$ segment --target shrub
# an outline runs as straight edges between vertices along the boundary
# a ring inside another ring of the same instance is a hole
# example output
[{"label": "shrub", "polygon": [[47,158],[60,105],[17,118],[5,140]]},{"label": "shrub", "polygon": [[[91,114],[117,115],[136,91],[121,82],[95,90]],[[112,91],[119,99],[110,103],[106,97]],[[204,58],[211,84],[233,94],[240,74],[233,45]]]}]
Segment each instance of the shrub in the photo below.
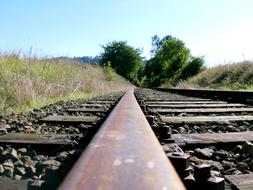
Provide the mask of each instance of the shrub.
[{"label": "shrub", "polygon": [[109,43],[105,46],[103,46],[103,51],[104,51],[101,55],[100,65],[105,66],[109,66],[113,68],[117,73],[124,77],[131,82],[136,83],[134,84],[139,84],[138,73],[138,72],[143,66],[143,64],[140,56],[137,50],[136,50],[130,46],[128,46],[126,42],[122,42],[122,41],[118,42],[114,41]]},{"label": "shrub", "polygon": [[147,63],[145,69],[145,73],[147,80],[146,79],[147,86],[159,86],[166,82],[172,83],[176,83],[180,80],[185,79],[196,74],[202,68],[203,64],[203,59],[198,57],[193,59],[190,54],[190,49],[186,48],[184,42],[180,40],[169,35],[168,35],[161,39],[157,36],[152,37],[152,44],[153,46],[151,52],[154,56]]}]

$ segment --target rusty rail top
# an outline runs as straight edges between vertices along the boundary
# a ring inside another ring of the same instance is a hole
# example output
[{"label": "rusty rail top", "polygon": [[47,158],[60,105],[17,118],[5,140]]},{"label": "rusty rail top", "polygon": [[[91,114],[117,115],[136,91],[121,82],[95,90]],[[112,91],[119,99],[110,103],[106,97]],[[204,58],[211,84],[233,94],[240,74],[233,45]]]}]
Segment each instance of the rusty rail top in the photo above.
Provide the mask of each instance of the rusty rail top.
[{"label": "rusty rail top", "polygon": [[59,188],[59,189],[64,190],[117,190],[178,190],[185,189],[179,177],[164,152],[147,121],[138,104],[134,96],[133,89],[128,91],[127,91],[105,121],[89,145],[75,164]]}]

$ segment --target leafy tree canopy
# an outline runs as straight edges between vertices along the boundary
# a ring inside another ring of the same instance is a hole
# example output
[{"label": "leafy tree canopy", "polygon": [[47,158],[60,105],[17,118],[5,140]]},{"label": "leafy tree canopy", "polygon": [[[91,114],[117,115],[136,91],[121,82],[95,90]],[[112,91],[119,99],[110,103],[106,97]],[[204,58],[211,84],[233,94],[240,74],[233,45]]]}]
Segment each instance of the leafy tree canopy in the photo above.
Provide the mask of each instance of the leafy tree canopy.
[{"label": "leafy tree canopy", "polygon": [[180,71],[176,77],[175,75],[175,80],[186,80],[188,78],[193,76],[197,74],[203,69],[204,61],[203,57],[192,57],[190,61],[182,67]]},{"label": "leafy tree canopy", "polygon": [[127,44],[127,42],[123,41],[114,41],[107,44],[105,45],[107,46],[103,46],[102,45],[103,51],[101,55],[100,65],[104,66],[111,67],[119,74],[126,78],[127,79],[131,82],[137,84],[139,83],[139,79],[138,77],[140,72],[143,68],[143,63],[139,53],[142,52],[138,49],[135,49]]},{"label": "leafy tree canopy", "polygon": [[195,58],[191,56],[190,51],[185,45],[183,41],[168,35],[161,39],[157,35],[152,38],[152,46],[151,53],[153,56],[147,63],[144,72],[146,76],[146,85],[151,86],[158,86],[165,82],[170,80],[174,82],[181,79],[185,79],[198,73],[204,63],[202,58]]}]

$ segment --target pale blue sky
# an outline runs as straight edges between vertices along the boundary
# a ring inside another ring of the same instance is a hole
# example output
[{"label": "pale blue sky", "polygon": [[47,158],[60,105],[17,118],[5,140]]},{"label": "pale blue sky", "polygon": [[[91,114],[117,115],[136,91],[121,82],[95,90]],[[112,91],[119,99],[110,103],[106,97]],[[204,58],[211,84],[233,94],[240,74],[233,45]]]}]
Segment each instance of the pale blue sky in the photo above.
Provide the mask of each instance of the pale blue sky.
[{"label": "pale blue sky", "polygon": [[1,0],[0,5],[0,52],[22,51],[28,53],[31,46],[34,53],[41,56],[82,56],[86,55],[95,56],[101,52],[101,46],[112,40],[121,40],[128,41],[128,44],[137,48],[144,48],[144,55],[149,59],[149,54],[151,42],[151,37],[157,33],[161,38],[167,34],[172,35],[184,41],[186,45],[191,51],[193,55],[197,56],[201,55],[205,56],[206,61],[209,66],[247,59],[253,60],[253,0],[124,0],[56,0]]}]

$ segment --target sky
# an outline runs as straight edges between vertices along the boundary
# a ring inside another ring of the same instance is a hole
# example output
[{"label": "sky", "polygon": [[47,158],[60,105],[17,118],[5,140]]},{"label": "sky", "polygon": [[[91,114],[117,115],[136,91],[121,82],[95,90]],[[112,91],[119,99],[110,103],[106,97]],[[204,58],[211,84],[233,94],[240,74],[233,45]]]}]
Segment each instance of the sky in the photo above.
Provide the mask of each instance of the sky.
[{"label": "sky", "polygon": [[246,60],[253,60],[253,0],[21,0],[9,0],[0,2],[0,53],[21,52],[27,54],[31,53],[38,56],[95,56],[100,54],[102,50],[101,46],[113,41],[126,41],[131,46],[137,48],[143,48],[143,56],[150,59],[151,37],[157,35],[162,38],[166,35],[171,35],[185,42],[186,47],[190,49],[193,56],[204,56],[205,61],[207,66],[212,66]]}]

